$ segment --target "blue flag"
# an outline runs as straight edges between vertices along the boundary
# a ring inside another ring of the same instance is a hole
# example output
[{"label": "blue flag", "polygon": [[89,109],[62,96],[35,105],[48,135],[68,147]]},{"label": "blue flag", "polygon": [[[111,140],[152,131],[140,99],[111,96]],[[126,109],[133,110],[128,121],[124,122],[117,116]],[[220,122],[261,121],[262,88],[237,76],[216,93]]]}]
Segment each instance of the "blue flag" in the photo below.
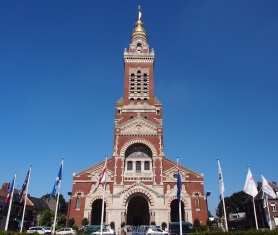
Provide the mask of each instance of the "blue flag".
[{"label": "blue flag", "polygon": [[178,168],[177,183],[177,197],[180,202],[181,185],[181,180],[180,171],[180,167],[178,164]]},{"label": "blue flag", "polygon": [[57,190],[58,186],[62,179],[62,173],[63,167],[63,163],[62,163],[58,172],[58,174],[55,181],[53,189],[50,195],[50,199],[56,196],[57,192]]}]

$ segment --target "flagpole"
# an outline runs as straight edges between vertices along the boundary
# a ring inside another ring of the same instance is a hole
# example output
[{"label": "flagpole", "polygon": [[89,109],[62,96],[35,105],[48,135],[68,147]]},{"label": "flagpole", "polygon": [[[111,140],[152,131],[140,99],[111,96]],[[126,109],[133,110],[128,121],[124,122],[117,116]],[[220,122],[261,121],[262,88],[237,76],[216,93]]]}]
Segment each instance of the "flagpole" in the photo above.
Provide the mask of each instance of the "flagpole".
[{"label": "flagpole", "polygon": [[[105,175],[103,176],[105,180],[104,182],[103,189],[102,201],[102,205],[101,220],[101,230],[100,235],[104,234],[103,233],[103,227],[104,211],[104,204],[105,194],[106,182],[106,178],[105,178],[106,176]],[[107,162],[107,158],[106,156],[105,165],[106,167]],[[103,174],[106,174],[106,170],[105,173]]]},{"label": "flagpole", "polygon": [[223,208],[224,214],[225,228],[227,232],[228,230],[227,220],[226,213],[225,203],[224,196],[224,190],[225,192],[224,183],[223,176],[221,167],[219,158],[217,158],[218,166],[218,179],[220,195],[222,199]]},{"label": "flagpole", "polygon": [[26,189],[24,204],[23,212],[22,217],[21,225],[20,230],[20,234],[23,230],[24,218],[25,217],[26,203],[27,199],[28,191],[29,184],[31,171],[32,165],[30,165],[28,176],[28,179]]},{"label": "flagpole", "polygon": [[[179,216],[180,230],[180,235],[182,235],[182,222],[181,207],[181,201],[179,196],[178,200],[179,206]],[[177,162],[178,174],[180,174],[179,169],[179,157],[177,157]],[[180,185],[177,185],[177,187],[180,187]]]},{"label": "flagpole", "polygon": [[258,230],[257,216],[256,214],[255,203],[254,197],[252,195],[253,203],[254,214],[256,226],[256,230]]},{"label": "flagpole", "polygon": [[[249,164],[248,167],[247,165],[248,171],[247,176],[244,188],[243,192],[244,191],[252,197],[253,205],[254,214],[256,227],[257,231],[259,229],[258,226],[257,215],[256,210],[255,199],[254,199],[255,197],[258,193],[258,191],[256,187],[254,189],[254,184],[255,182],[252,174],[250,168]],[[253,185],[249,185],[248,187],[248,179],[252,184]],[[248,173],[250,173],[251,178],[249,180],[248,177]],[[247,191],[245,191],[245,187],[246,185],[246,189]],[[249,190],[250,190],[252,191],[249,192]],[[255,189],[255,193],[254,191]]]},{"label": "flagpole", "polygon": [[12,191],[11,193],[11,197],[9,202],[9,206],[6,222],[5,227],[5,231],[9,230],[8,229],[8,226],[10,217],[10,213],[12,205],[13,198],[14,192],[14,188],[16,180],[16,176],[17,172],[15,172],[13,183]]},{"label": "flagpole", "polygon": [[267,212],[268,210],[269,224],[270,230],[272,230],[272,224],[270,214],[268,200],[268,195],[267,194],[263,192],[264,195],[266,200]]},{"label": "flagpole", "polygon": [[[58,188],[58,192],[57,197],[56,206],[54,220],[53,230],[52,231],[54,235],[55,233],[56,224],[57,216],[58,208],[59,204],[60,188],[61,183],[61,179],[59,178]],[[61,162],[62,168],[63,170],[63,166],[64,158],[62,158],[62,164]]]},{"label": "flagpole", "polygon": [[225,223],[226,231],[228,231],[228,227],[226,213],[225,202],[224,198],[224,194],[223,193],[221,194],[223,206],[224,212]]},{"label": "flagpole", "polygon": [[272,225],[270,213],[269,209],[268,198],[268,193],[265,193],[264,182],[265,182],[265,178],[264,178],[262,173],[261,172],[262,184],[262,189],[265,201],[266,201],[267,211],[268,211],[269,225],[270,230],[272,230]]}]

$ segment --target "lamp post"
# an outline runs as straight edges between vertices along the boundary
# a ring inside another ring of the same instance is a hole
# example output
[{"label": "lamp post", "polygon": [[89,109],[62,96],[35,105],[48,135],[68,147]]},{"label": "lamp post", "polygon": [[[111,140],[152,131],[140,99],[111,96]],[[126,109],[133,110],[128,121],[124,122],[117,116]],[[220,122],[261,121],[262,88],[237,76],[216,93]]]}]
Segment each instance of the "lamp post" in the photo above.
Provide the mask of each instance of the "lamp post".
[{"label": "lamp post", "polygon": [[211,192],[209,191],[207,192],[206,193],[206,200],[207,210],[207,214],[209,220],[209,215],[208,202],[208,196],[212,195],[211,194]]},{"label": "lamp post", "polygon": [[206,193],[206,203],[207,209],[208,223],[208,231],[212,230],[211,229],[211,225],[209,221],[209,215],[208,202],[208,198],[211,194],[211,192],[209,191],[207,192]]},{"label": "lamp post", "polygon": [[70,212],[71,202],[72,196],[72,192],[68,192],[69,197],[70,196],[68,204],[67,218],[66,223],[66,227],[68,227],[70,216]]}]

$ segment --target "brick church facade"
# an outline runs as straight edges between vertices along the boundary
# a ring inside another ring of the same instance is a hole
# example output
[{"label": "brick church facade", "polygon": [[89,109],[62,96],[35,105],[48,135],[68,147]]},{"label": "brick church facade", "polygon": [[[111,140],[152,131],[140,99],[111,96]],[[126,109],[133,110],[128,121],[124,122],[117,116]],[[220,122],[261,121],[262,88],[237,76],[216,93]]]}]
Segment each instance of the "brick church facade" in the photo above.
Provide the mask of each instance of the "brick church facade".
[{"label": "brick church facade", "polygon": [[[128,49],[124,49],[124,96],[116,102],[114,132],[113,156],[107,160],[106,185],[100,184],[96,192],[89,193],[94,187],[104,165],[105,161],[99,163],[73,175],[72,196],[70,200],[70,218],[74,218],[76,225],[81,227],[83,218],[87,218],[90,224],[100,224],[102,201],[104,192],[104,223],[108,225],[114,221],[116,229],[124,223],[130,225],[148,225],[153,222],[160,226],[163,221],[167,224],[172,221],[179,221],[179,213],[177,195],[177,163],[164,155],[162,104],[154,95],[154,65],[155,55],[154,50],[149,48],[147,33],[141,20],[141,11],[139,7],[138,19],[131,35],[132,40]],[[207,218],[207,206],[204,189],[204,176],[184,166],[180,166],[181,178],[181,200],[182,220],[192,222],[197,218],[205,225]]]}]

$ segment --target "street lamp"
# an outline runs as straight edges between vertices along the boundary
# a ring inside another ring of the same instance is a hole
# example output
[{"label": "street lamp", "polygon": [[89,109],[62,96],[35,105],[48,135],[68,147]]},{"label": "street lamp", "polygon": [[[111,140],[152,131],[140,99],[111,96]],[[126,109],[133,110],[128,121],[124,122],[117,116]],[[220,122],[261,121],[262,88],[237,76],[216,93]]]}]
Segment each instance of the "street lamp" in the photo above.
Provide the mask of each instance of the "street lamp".
[{"label": "street lamp", "polygon": [[68,204],[67,218],[66,223],[66,227],[68,227],[70,215],[71,200],[72,198],[72,192],[68,192],[69,197],[70,196]]}]

